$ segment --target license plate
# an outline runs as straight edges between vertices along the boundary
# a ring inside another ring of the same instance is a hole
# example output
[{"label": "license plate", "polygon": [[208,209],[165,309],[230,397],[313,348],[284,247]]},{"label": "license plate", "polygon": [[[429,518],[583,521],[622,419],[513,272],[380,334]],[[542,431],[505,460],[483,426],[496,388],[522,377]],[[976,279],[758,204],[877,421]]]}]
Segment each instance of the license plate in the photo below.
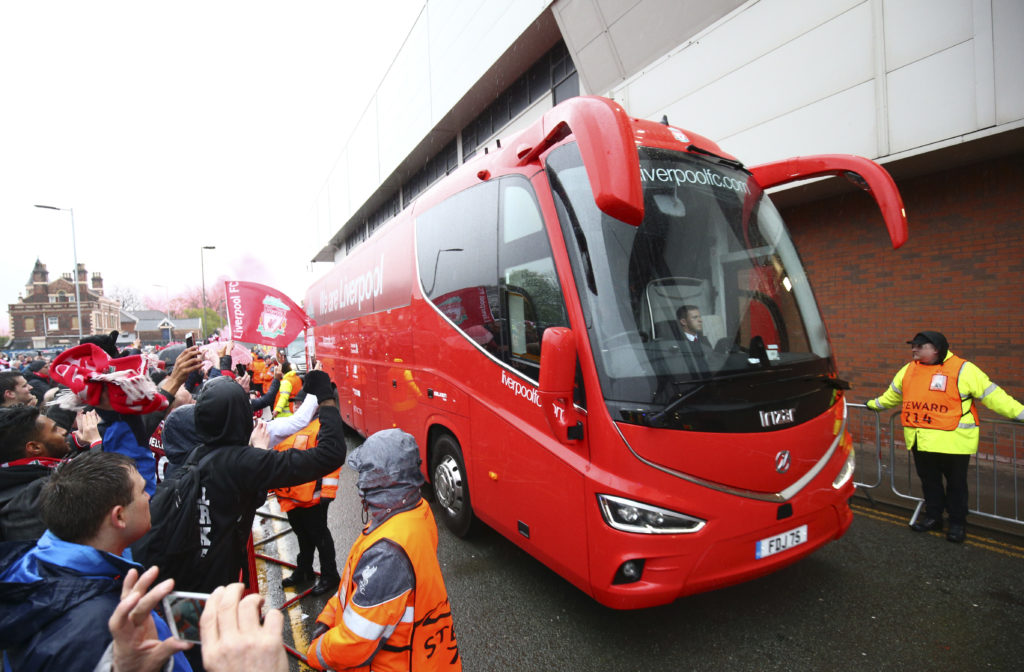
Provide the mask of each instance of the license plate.
[{"label": "license plate", "polygon": [[807,525],[803,525],[799,527],[765,539],[759,540],[756,545],[756,558],[761,559],[784,551],[804,543],[808,540]]}]

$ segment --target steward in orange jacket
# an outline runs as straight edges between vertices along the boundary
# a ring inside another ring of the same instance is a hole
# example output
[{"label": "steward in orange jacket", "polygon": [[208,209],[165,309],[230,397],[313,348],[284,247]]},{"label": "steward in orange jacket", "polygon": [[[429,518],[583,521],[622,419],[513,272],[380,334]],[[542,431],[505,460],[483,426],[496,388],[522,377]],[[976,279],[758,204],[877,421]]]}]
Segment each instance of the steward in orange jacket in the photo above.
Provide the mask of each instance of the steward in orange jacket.
[{"label": "steward in orange jacket", "polygon": [[318,617],[306,662],[316,669],[348,669],[381,672],[437,671],[456,672],[462,669],[448,598],[437,557],[438,530],[432,512],[418,490],[424,481],[419,467],[420,457],[414,438],[397,428],[376,433],[349,456],[348,464],[358,471],[357,487],[371,521],[352,546],[338,590]]},{"label": "steward in orange jacket", "polygon": [[[274,490],[281,508],[285,512],[299,545],[295,571],[281,581],[284,588],[297,587],[310,581],[315,581],[311,591],[313,595],[322,595],[335,589],[339,581],[334,542],[327,522],[328,508],[336,495],[341,467],[317,480],[294,486]],[[319,419],[315,418],[307,426],[273,446],[277,451],[310,449],[316,447],[320,424]],[[314,551],[319,554],[321,570],[320,577],[313,570]]]},{"label": "steward in orange jacket", "polygon": [[252,385],[255,391],[261,396],[264,391],[264,383],[268,381],[266,379],[267,364],[259,354],[254,355],[250,366],[252,373]]}]

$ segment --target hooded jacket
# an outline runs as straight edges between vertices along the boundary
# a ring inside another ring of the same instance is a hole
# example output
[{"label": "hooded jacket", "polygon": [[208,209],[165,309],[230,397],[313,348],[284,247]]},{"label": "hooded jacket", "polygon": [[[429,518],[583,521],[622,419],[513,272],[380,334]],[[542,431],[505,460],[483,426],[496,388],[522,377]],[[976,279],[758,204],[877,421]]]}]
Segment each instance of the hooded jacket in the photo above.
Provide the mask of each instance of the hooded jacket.
[{"label": "hooded jacket", "polygon": [[171,477],[176,469],[184,465],[192,450],[202,444],[195,427],[195,404],[190,404],[173,409],[165,420],[161,435],[162,448],[168,463],[164,475],[165,479]]},{"label": "hooded jacket", "polygon": [[217,586],[239,580],[240,571],[247,565],[246,544],[257,508],[265,501],[268,490],[312,481],[340,467],[344,463],[346,449],[340,414],[335,406],[320,406],[321,427],[317,447],[309,450],[280,452],[248,446],[252,428],[252,411],[247,395],[238,383],[224,376],[210,381],[205,385],[195,405],[194,416],[197,435],[204,445],[200,450],[214,452],[200,472],[201,505],[208,507],[208,521],[203,536],[207,544],[199,570],[193,574],[205,578],[194,585],[179,584],[178,590],[210,592]]},{"label": "hooded jacket", "polygon": [[39,515],[39,496],[53,469],[60,460],[49,458],[25,459],[12,463],[0,465],[0,541],[35,541],[44,533],[45,527]]},{"label": "hooded jacket", "polygon": [[[36,542],[16,542],[0,543],[0,567],[4,568],[0,578],[0,649],[5,651],[4,669],[18,671],[91,672],[112,639],[106,623],[119,602],[123,577],[131,567],[141,571],[141,567],[118,556],[87,546],[63,541],[48,531]],[[154,611],[154,619],[160,640],[171,636],[166,623]],[[180,653],[174,655],[176,670],[190,670],[185,657]]]},{"label": "hooded jacket", "polygon": [[316,620],[330,628],[311,642],[305,662],[316,669],[348,669],[405,672],[412,669],[454,672],[462,669],[448,599],[437,556],[438,531],[430,506],[421,498],[419,489],[424,480],[420,470],[420,457],[414,438],[398,428],[375,433],[349,457],[348,464],[357,471],[357,487],[371,520],[351,548],[340,585]]}]

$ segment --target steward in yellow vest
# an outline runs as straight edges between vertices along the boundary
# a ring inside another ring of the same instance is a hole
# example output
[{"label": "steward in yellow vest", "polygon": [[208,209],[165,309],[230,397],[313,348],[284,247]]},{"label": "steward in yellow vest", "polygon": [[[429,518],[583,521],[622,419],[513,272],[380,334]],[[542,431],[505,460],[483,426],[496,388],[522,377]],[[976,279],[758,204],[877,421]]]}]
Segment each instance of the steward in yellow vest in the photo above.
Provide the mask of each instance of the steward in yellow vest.
[{"label": "steward in yellow vest", "polygon": [[449,601],[437,557],[438,531],[430,506],[421,498],[419,489],[424,480],[420,470],[420,455],[413,437],[397,428],[376,433],[349,456],[348,464],[358,471],[357,486],[370,522],[351,548],[338,590],[317,618],[317,625],[307,655],[307,663],[316,669],[359,670],[380,672],[439,671],[460,671],[462,667],[454,630]]},{"label": "steward in yellow vest", "polygon": [[944,335],[934,331],[922,331],[910,341],[914,360],[900,369],[884,394],[867,402],[867,408],[877,411],[900,406],[906,447],[913,452],[916,470],[921,481],[925,508],[923,517],[913,519],[910,526],[916,531],[943,530],[943,509],[949,512],[948,540],[959,543],[966,538],[965,523],[968,510],[967,471],[971,455],[977,452],[979,440],[979,418],[974,402],[979,401],[991,410],[1007,418],[1024,422],[1024,406],[991,381],[976,365],[953,354]]},{"label": "steward in yellow vest", "polygon": [[295,399],[301,391],[302,387],[302,381],[298,374],[291,370],[289,362],[284,362],[282,365],[283,376],[280,385],[278,394],[273,407],[273,412],[275,417],[286,417],[294,412],[295,404],[294,406]]}]

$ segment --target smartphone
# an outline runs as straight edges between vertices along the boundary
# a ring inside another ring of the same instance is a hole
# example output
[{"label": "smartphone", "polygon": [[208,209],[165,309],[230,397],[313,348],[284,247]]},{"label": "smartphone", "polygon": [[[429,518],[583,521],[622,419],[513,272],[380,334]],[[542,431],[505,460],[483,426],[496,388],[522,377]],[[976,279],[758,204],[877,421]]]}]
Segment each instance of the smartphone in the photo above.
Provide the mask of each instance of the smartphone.
[{"label": "smartphone", "polygon": [[246,370],[244,365],[240,364],[236,364],[235,366],[236,370],[236,373],[238,377],[242,377],[246,374]]},{"label": "smartphone", "polygon": [[185,337],[185,342],[186,348],[190,348],[190,347],[194,346],[194,338],[192,332],[188,332]]},{"label": "smartphone", "polygon": [[210,594],[178,591],[173,591],[163,599],[163,606],[165,617],[173,637],[188,642],[200,643],[200,631],[199,624],[200,618]]}]

